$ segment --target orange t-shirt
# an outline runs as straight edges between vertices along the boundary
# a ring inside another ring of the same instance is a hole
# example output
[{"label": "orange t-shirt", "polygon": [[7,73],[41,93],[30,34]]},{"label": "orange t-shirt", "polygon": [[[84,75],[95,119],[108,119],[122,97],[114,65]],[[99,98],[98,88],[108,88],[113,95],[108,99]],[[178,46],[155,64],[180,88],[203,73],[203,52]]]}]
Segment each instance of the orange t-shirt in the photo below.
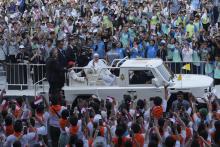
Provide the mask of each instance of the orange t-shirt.
[{"label": "orange t-shirt", "polygon": [[77,126],[71,126],[69,130],[70,130],[70,134],[72,135],[76,135],[78,133],[79,127]]},{"label": "orange t-shirt", "polygon": [[8,136],[14,133],[14,130],[13,125],[7,125],[9,126],[5,126],[5,132],[7,136]]},{"label": "orange t-shirt", "polygon": [[[138,142],[139,146],[139,147],[143,147],[144,145],[144,136],[140,133],[136,133],[135,135],[134,133],[134,138],[137,144]],[[136,147],[136,145],[134,141],[133,143],[133,147]]]},{"label": "orange t-shirt", "polygon": [[152,110],[152,115],[153,117],[158,119],[162,117],[163,115],[163,107],[161,106],[154,106]]},{"label": "orange t-shirt", "polygon": [[[51,105],[49,109],[50,111],[53,115],[57,115],[55,114],[58,113],[61,109],[61,105],[52,105],[52,107]],[[56,111],[56,112],[55,113],[55,111]]]},{"label": "orange t-shirt", "polygon": [[100,131],[101,136],[104,137],[105,129],[105,127],[103,126],[101,126],[99,131]]}]

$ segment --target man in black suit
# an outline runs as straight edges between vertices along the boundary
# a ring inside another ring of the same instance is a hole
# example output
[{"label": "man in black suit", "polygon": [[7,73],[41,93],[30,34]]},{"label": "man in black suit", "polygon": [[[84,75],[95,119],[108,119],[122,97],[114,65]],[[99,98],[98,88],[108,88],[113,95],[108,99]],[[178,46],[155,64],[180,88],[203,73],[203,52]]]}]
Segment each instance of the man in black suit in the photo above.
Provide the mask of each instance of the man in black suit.
[{"label": "man in black suit", "polygon": [[58,53],[58,60],[60,64],[64,67],[66,67],[67,63],[66,54],[65,50],[63,49],[64,45],[64,41],[62,40],[57,40],[56,45],[56,46]]},{"label": "man in black suit", "polygon": [[50,88],[49,89],[49,94],[51,95],[59,93],[64,85],[65,81],[65,70],[66,72],[64,65],[64,59],[59,59],[59,56],[61,56],[58,49],[55,49],[51,51],[50,56],[47,60],[46,65],[46,76],[49,83]]}]

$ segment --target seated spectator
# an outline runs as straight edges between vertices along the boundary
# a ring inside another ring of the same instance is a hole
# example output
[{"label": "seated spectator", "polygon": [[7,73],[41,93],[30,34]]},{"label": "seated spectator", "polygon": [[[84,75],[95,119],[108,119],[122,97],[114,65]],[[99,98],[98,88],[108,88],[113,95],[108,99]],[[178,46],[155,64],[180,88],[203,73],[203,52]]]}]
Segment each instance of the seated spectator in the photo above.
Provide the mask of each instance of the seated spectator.
[{"label": "seated spectator", "polygon": [[[71,69],[69,73],[69,85],[72,86],[70,85],[77,86],[79,84],[84,84],[87,80],[87,78],[86,77],[82,77],[82,75],[83,71],[76,73],[74,69]],[[69,63],[68,63],[70,68],[76,67],[75,66],[75,62],[73,61],[69,61]]]}]

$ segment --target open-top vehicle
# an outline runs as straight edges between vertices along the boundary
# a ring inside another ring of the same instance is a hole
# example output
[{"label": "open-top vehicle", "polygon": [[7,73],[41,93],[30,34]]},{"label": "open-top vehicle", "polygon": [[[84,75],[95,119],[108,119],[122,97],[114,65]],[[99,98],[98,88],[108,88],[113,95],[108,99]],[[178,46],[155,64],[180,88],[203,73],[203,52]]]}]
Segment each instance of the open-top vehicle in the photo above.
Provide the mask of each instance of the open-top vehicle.
[{"label": "open-top vehicle", "polygon": [[133,96],[137,98],[143,98],[148,99],[151,97],[157,96],[164,97],[164,85],[168,86],[169,93],[174,93],[178,91],[188,92],[192,93],[196,97],[201,97],[207,92],[211,91],[213,84],[213,79],[210,77],[202,75],[188,74],[182,74],[180,80],[179,75],[174,75],[166,66],[161,59],[122,59],[117,62],[114,67],[111,66],[106,69],[103,68],[103,70],[109,70],[113,73],[116,73],[115,80],[114,84],[109,86],[105,84],[102,79],[99,79],[100,73],[88,72],[88,68],[84,67],[79,69],[84,70],[87,78],[87,82],[81,83],[75,81],[69,77],[69,85],[63,88],[65,95],[66,99],[71,102],[78,96],[87,95],[96,95],[99,97],[104,99],[109,96],[113,97],[117,100],[122,100],[123,96],[128,94]]}]

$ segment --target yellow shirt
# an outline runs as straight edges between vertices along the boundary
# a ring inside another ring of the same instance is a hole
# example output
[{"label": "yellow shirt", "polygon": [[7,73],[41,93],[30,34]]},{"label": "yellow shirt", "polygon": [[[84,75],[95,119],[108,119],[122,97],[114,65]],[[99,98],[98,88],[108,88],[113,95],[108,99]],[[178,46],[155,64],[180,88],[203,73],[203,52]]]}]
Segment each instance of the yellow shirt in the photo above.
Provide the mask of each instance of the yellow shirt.
[{"label": "yellow shirt", "polygon": [[187,34],[188,33],[190,38],[192,38],[195,32],[194,29],[194,25],[192,24],[187,24],[186,29]]}]

